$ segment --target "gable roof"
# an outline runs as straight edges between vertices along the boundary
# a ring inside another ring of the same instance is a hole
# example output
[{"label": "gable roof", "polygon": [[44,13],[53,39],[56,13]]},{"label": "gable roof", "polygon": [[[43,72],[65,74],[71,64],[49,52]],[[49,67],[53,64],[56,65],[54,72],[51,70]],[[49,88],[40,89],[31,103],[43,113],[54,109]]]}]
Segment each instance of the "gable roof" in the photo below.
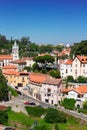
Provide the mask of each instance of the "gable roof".
[{"label": "gable roof", "polygon": [[76,57],[78,58],[81,63],[87,63],[87,56],[83,56],[77,55]]},{"label": "gable roof", "polygon": [[69,88],[62,90],[63,93],[67,93],[71,91],[75,91],[77,93],[82,94],[87,93],[87,86],[80,86],[77,88]]},{"label": "gable roof", "polygon": [[65,63],[67,65],[71,65],[72,64],[72,60],[68,59]]}]

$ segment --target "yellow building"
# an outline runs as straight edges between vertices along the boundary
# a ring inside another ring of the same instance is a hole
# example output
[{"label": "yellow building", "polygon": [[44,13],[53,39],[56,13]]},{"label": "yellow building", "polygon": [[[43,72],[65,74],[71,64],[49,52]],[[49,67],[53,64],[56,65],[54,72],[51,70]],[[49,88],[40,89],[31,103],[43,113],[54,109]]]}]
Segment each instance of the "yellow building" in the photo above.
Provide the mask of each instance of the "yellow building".
[{"label": "yellow building", "polygon": [[6,78],[8,85],[22,87],[27,86],[29,82],[29,73],[27,72],[21,72],[11,71],[12,70],[4,72],[4,75]]}]

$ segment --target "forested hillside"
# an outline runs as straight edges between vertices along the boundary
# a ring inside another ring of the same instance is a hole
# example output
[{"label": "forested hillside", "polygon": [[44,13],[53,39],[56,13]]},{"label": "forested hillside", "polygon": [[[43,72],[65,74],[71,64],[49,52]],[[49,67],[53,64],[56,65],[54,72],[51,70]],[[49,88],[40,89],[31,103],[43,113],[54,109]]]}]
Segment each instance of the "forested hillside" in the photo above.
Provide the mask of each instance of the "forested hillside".
[{"label": "forested hillside", "polygon": [[[20,57],[25,56],[33,57],[38,55],[38,53],[50,53],[54,50],[58,50],[59,52],[63,50],[63,49],[67,47],[65,46],[50,44],[46,45],[45,43],[43,44],[36,44],[32,42],[31,42],[29,37],[23,36],[25,37],[23,37],[20,39],[16,39],[17,43],[19,46],[19,53]],[[13,43],[14,45],[14,41],[11,36],[10,40],[7,39],[5,35],[1,35],[0,33],[0,54],[11,54],[12,48]],[[71,47],[70,45],[71,51],[70,57],[71,56],[72,58],[73,54],[76,55],[80,54],[78,55],[87,55],[87,40],[83,40],[85,41],[81,41],[80,43],[72,43]]]}]

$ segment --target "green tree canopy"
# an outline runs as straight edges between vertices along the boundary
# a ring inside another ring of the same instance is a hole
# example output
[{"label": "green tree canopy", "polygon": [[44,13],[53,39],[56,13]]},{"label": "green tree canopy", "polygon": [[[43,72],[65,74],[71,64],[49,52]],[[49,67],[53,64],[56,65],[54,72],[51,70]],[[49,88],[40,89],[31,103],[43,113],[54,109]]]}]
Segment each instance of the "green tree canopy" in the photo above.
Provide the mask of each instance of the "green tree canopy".
[{"label": "green tree canopy", "polygon": [[60,122],[61,123],[65,123],[66,122],[66,118],[64,114],[64,113],[58,111],[58,110],[50,108],[49,110],[48,108],[48,110],[45,117],[45,121],[49,123],[56,123]]},{"label": "green tree canopy", "polygon": [[6,79],[3,75],[1,69],[0,72],[0,101],[4,101],[2,100],[7,101],[8,99],[8,85],[7,87]]},{"label": "green tree canopy", "polygon": [[77,82],[82,83],[87,83],[87,77],[81,76],[79,76],[76,80]]}]

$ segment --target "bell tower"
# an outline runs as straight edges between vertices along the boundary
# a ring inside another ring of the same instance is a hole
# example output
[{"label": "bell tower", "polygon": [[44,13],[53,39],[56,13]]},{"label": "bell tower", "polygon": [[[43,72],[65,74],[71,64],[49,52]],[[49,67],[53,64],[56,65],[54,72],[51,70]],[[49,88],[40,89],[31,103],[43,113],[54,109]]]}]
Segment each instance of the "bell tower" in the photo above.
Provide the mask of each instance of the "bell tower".
[{"label": "bell tower", "polygon": [[19,58],[19,47],[16,42],[16,39],[13,46],[12,45],[12,50],[13,60],[18,60]]}]

